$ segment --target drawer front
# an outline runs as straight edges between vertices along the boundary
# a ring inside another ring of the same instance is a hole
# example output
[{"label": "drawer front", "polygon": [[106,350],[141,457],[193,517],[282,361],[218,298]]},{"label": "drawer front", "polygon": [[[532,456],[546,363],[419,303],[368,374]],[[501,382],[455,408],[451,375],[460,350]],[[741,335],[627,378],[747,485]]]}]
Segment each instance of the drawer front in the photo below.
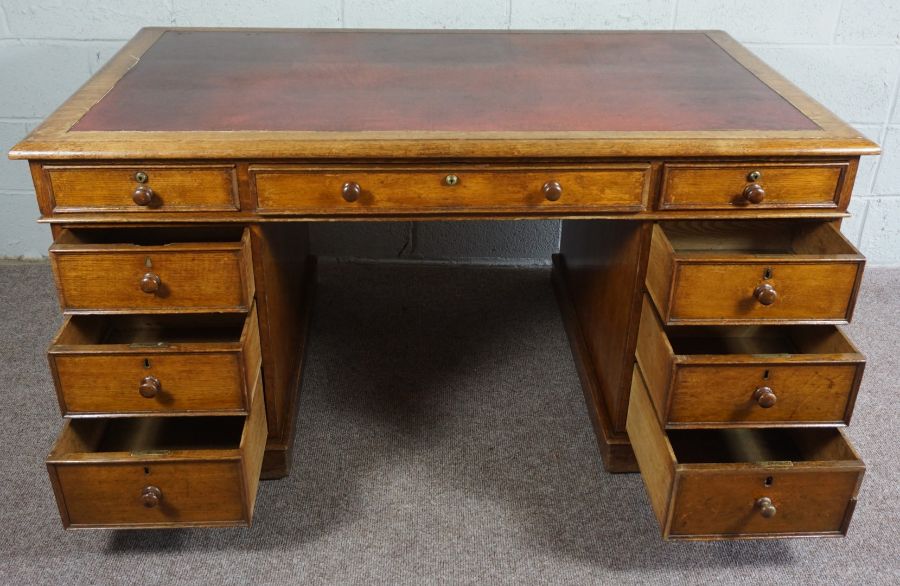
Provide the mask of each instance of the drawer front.
[{"label": "drawer front", "polygon": [[[751,537],[767,535],[840,535],[844,533],[855,505],[861,472],[857,470],[792,470],[764,464],[751,471],[694,471],[679,473],[671,520],[670,537]],[[764,517],[757,503],[762,498],[769,498],[776,511],[773,517]]]},{"label": "drawer front", "polygon": [[[668,410],[667,422],[670,426],[704,424],[729,425],[757,424],[762,425],[816,423],[844,424],[849,422],[863,367],[855,364],[823,364],[791,366],[769,366],[761,359],[760,364],[743,366],[703,366],[678,368]],[[765,400],[775,401],[770,406]]]},{"label": "drawer front", "polygon": [[169,415],[207,413],[225,413],[246,414],[250,405],[250,394],[261,365],[260,341],[255,307],[247,317],[241,338],[237,343],[198,341],[183,343],[155,342],[151,332],[145,336],[146,343],[98,345],[65,343],[72,325],[70,317],[49,351],[49,357],[63,416],[84,416],[101,414],[138,415]]},{"label": "drawer front", "polygon": [[724,323],[846,323],[851,319],[865,259],[831,222],[775,221],[675,221],[658,223],[653,229],[646,281],[646,286],[666,325],[681,324],[714,325]]},{"label": "drawer front", "polygon": [[144,246],[97,244],[54,244],[49,251],[64,312],[198,312],[221,311],[248,312],[253,298],[254,290],[249,234],[245,232],[242,242],[228,243],[188,243],[159,246]]},{"label": "drawer front", "polygon": [[[189,445],[172,449],[153,449],[157,442],[171,441],[162,428],[146,429],[134,433],[136,439],[120,441],[135,443],[141,449],[116,447],[114,452],[102,448],[107,421],[100,419],[69,420],[46,463],[65,528],[155,528],[205,526],[248,526],[251,521],[266,442],[267,430],[261,378],[257,376],[250,413],[243,421],[243,429],[238,428],[239,436],[226,446],[217,448],[216,435],[222,433],[223,420],[234,424],[235,417],[176,418],[181,424],[182,442]],[[145,421],[164,422],[160,417]]]},{"label": "drawer front", "polygon": [[54,212],[77,212],[100,211],[133,212],[200,211],[231,211],[240,209],[234,165],[230,166],[46,166],[44,172],[49,189]]},{"label": "drawer front", "polygon": [[[240,462],[174,462],[160,463],[147,460],[121,464],[70,464],[55,466],[50,473],[55,477],[64,502],[68,528],[89,527],[191,526],[240,525],[245,523],[244,503]],[[161,494],[160,503],[154,507],[143,506],[142,495],[146,487],[157,487]]]},{"label": "drawer front", "polygon": [[729,165],[715,164],[668,164],[664,165],[660,209],[760,209],[783,208],[845,208],[847,203],[841,200],[847,175],[849,171],[849,162],[844,161],[828,163],[793,164],[765,164],[741,163]]},{"label": "drawer front", "polygon": [[[705,262],[685,262],[676,271],[667,323],[722,321],[745,322],[804,322],[845,323],[850,320],[861,275],[861,262],[826,262],[804,263],[800,262],[770,263],[735,262],[729,263]],[[767,287],[775,291],[775,301],[766,306],[758,292]]]},{"label": "drawer front", "polygon": [[809,424],[845,424],[849,423],[865,364],[865,358],[837,327],[831,326],[783,326],[769,329],[746,326],[711,328],[664,328],[649,298],[646,294],[643,303],[636,352],[636,358],[661,425],[669,428],[684,427],[740,427]]},{"label": "drawer front", "polygon": [[645,208],[651,168],[646,164],[604,166],[531,168],[526,170],[510,168],[370,169],[345,168],[251,167],[251,185],[261,212],[296,212],[316,215],[473,212],[546,213],[589,211],[638,211]]}]

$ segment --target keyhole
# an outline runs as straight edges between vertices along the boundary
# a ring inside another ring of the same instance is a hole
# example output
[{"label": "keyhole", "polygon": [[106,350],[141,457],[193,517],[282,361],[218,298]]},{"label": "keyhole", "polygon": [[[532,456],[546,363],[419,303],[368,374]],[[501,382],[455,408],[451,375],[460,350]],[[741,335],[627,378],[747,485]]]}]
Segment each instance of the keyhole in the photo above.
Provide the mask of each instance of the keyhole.
[{"label": "keyhole", "polygon": [[770,487],[774,484],[773,483],[774,480],[772,476],[768,476],[765,480],[764,485],[766,487]]},{"label": "keyhole", "polygon": [[149,467],[144,467],[143,470],[145,475],[149,475],[150,474],[150,470]]},{"label": "keyhole", "polygon": [[768,280],[772,278],[772,271],[771,267],[766,267],[764,271],[763,280]]},{"label": "keyhole", "polygon": [[770,375],[770,373],[768,369],[764,371],[763,376],[763,380],[768,380]]},{"label": "keyhole", "polygon": [[145,358],[143,361],[143,365],[145,369],[149,369],[151,366],[149,358]]}]

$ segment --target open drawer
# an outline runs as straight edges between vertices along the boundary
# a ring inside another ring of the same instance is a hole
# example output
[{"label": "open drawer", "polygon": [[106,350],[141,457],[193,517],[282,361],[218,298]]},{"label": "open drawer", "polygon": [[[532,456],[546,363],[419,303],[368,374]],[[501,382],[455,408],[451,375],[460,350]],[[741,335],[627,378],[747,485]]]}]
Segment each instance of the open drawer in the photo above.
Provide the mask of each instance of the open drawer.
[{"label": "open drawer", "polygon": [[261,364],[260,341],[255,304],[249,314],[199,315],[68,315],[50,347],[48,357],[56,385],[61,411],[64,416],[125,415],[246,414],[250,407],[251,395]]},{"label": "open drawer", "polygon": [[645,294],[638,337],[636,357],[646,381],[659,422],[665,427],[736,427],[801,425],[841,425],[849,423],[865,365],[865,358],[837,327],[831,325],[801,326],[690,326],[664,327],[650,299]]},{"label": "open drawer", "polygon": [[50,249],[50,257],[63,310],[68,313],[159,313],[248,312],[255,294],[249,231],[240,227],[141,228],[81,228],[63,229]]},{"label": "open drawer", "polygon": [[666,325],[691,324],[713,325],[724,323],[847,323],[851,318],[864,265],[864,258],[831,222],[754,220],[750,221],[682,221],[662,222],[654,226],[646,282],[646,286]]},{"label": "open drawer", "polygon": [[710,539],[810,536],[837,536],[846,534],[866,467],[839,428],[824,428],[680,430],[664,431],[659,424],[640,370],[637,366],[634,371],[627,423],[627,430],[652,506],[665,538]]},{"label": "open drawer", "polygon": [[[64,528],[146,528],[202,526],[248,526],[251,522],[266,442],[267,430],[262,393],[259,388],[253,395],[253,403],[249,416],[93,419],[67,420],[57,443],[46,461]],[[261,374],[255,384],[261,387]]]}]

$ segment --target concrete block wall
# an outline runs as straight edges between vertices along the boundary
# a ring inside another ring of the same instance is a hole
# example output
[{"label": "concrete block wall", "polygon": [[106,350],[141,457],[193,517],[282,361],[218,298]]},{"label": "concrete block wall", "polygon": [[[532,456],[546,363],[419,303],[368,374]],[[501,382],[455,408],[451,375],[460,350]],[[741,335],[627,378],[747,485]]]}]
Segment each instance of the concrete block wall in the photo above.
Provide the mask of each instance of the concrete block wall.
[{"label": "concrete block wall", "polygon": [[[843,229],[875,265],[900,265],[900,108],[897,104],[900,81],[900,3],[896,0],[595,0],[271,0],[252,3],[236,0],[0,0],[0,151],[4,152],[36,125],[80,85],[143,25],[202,26],[550,29],[724,29],[821,102],[884,147],[882,156],[864,158],[856,184],[851,218]],[[403,258],[508,263],[545,263],[558,244],[559,224],[553,221],[531,222],[398,223],[316,225],[312,245],[321,254],[345,257]],[[7,160],[0,156],[0,257],[40,258],[49,244],[49,229],[34,223],[37,213],[26,164]]]}]

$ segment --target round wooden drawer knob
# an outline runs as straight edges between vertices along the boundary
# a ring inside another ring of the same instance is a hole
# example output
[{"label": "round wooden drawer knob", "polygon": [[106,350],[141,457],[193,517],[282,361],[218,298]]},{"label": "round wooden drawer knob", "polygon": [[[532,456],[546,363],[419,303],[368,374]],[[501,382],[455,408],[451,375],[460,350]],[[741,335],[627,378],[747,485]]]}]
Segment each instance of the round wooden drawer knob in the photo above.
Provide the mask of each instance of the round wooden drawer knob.
[{"label": "round wooden drawer knob", "polygon": [[760,304],[767,306],[771,305],[776,301],[778,294],[774,287],[767,283],[758,286],[754,292],[754,296]]},{"label": "round wooden drawer knob", "polygon": [[157,292],[161,286],[161,280],[159,276],[153,273],[147,273],[141,278],[140,287],[142,291],[149,294]]},{"label": "round wooden drawer knob", "polygon": [[759,406],[763,408],[769,408],[775,405],[777,398],[773,390],[770,387],[764,386],[756,389],[753,396]]},{"label": "round wooden drawer knob", "polygon": [[354,202],[358,200],[361,194],[361,188],[359,184],[355,182],[345,182],[342,187],[342,197],[348,202]]},{"label": "round wooden drawer knob", "polygon": [[141,495],[141,499],[145,507],[150,508],[156,507],[159,503],[162,497],[162,492],[157,486],[148,485],[142,489]]},{"label": "round wooden drawer knob", "polygon": [[544,183],[542,190],[545,197],[548,201],[556,201],[560,199],[562,194],[562,186],[557,180],[552,180]]},{"label": "round wooden drawer knob", "polygon": [[161,390],[161,383],[159,379],[153,376],[147,376],[143,378],[139,387],[139,391],[140,395],[146,398],[154,398]]},{"label": "round wooden drawer knob", "polygon": [[746,186],[742,193],[743,198],[748,202],[754,204],[759,204],[765,199],[766,193],[763,187],[757,183],[753,183]]},{"label": "round wooden drawer knob", "polygon": [[765,518],[771,518],[775,516],[777,512],[776,508],[769,497],[762,497],[756,501],[756,507],[759,508],[761,516]]},{"label": "round wooden drawer knob", "polygon": [[154,196],[154,192],[150,187],[143,185],[139,185],[134,191],[132,197],[134,203],[140,206],[148,206],[152,203]]}]

